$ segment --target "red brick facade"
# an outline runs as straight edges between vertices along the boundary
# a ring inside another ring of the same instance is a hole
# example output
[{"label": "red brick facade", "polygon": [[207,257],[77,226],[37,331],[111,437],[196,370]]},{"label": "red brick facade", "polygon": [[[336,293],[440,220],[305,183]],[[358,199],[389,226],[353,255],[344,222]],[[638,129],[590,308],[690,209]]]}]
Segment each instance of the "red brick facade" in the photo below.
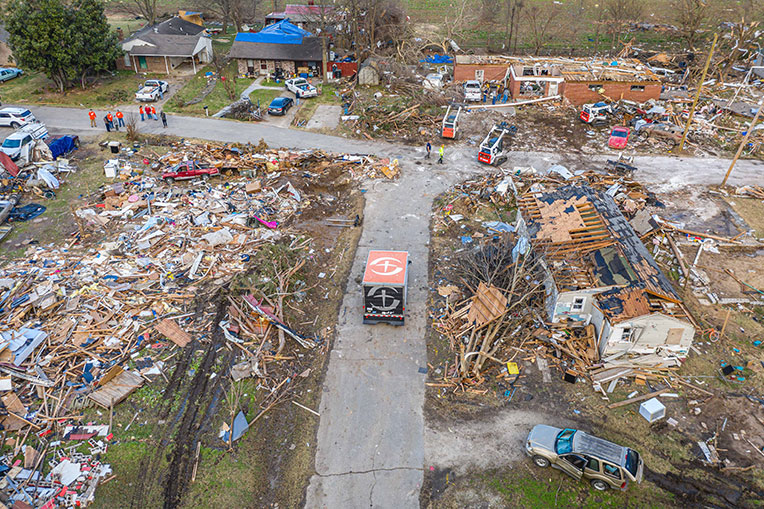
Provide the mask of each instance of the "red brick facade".
[{"label": "red brick facade", "polygon": [[458,62],[454,64],[454,82],[461,82],[469,80],[481,79],[476,76],[476,71],[483,70],[483,77],[481,81],[500,81],[504,79],[507,74],[509,64],[462,64]]},{"label": "red brick facade", "polygon": [[660,82],[644,82],[640,83],[632,82],[565,82],[560,85],[560,94],[574,105],[597,102],[603,98],[596,90],[600,88],[604,89],[604,95],[614,100],[624,99],[642,103],[650,99],[659,99],[662,86]]}]

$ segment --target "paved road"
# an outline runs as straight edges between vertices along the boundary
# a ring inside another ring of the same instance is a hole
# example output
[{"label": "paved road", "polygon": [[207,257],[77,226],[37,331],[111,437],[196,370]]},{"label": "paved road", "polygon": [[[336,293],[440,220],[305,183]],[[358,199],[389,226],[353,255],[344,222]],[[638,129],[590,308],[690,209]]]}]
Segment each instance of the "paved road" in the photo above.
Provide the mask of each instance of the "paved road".
[{"label": "paved road", "polygon": [[[243,123],[222,119],[188,117],[168,115],[168,129],[163,129],[160,122],[139,122],[139,130],[150,133],[163,133],[186,137],[226,142],[258,143],[261,138],[270,146],[303,149],[319,148],[329,151],[349,153],[367,153],[409,160],[423,156],[423,150],[384,142],[356,140],[275,126],[268,123]],[[678,157],[657,155],[636,157],[635,164],[639,169],[637,178],[647,184],[659,184],[680,188],[687,185],[707,185],[720,183],[729,165],[729,159]],[[615,154],[590,157],[549,152],[515,152],[510,155],[508,166],[533,166],[538,169],[546,169],[552,164],[563,162],[572,170],[602,168],[607,158],[614,158]],[[66,132],[84,135],[103,133],[103,128],[91,129],[86,110],[44,106],[31,107],[37,117],[48,125],[52,132]],[[736,166],[729,183],[735,185],[754,184],[764,185],[764,164],[758,161],[742,160]],[[460,169],[475,168],[475,147],[447,148],[446,159]],[[97,111],[99,120],[106,112]]]},{"label": "paved road", "polygon": [[[425,459],[423,406],[425,374],[418,371],[426,366],[425,337],[430,214],[433,198],[457,182],[477,172],[493,171],[475,164],[475,147],[448,148],[445,165],[420,165],[422,150],[380,142],[360,141],[258,124],[245,124],[225,120],[170,116],[167,130],[157,122],[140,123],[141,131],[229,142],[257,143],[262,137],[270,146],[358,153],[371,153],[401,159],[403,172],[400,181],[369,183],[363,231],[338,321],[338,332],[330,357],[321,402],[315,470],[306,494],[308,508],[372,507],[391,508],[417,507]],[[359,279],[368,251],[374,248],[406,250],[411,254],[409,300],[407,324],[402,328],[361,326],[361,297]],[[728,161],[715,159],[682,159],[661,156],[636,158],[639,179],[656,187],[717,184],[728,167]],[[102,133],[101,129],[90,129],[85,110],[35,106],[34,112],[54,132],[72,132],[82,135]],[[553,153],[527,152],[511,154],[510,164],[544,169],[554,163],[563,163],[571,170],[600,168],[607,156],[588,158]],[[731,184],[764,184],[764,164],[742,160],[734,172]]]}]

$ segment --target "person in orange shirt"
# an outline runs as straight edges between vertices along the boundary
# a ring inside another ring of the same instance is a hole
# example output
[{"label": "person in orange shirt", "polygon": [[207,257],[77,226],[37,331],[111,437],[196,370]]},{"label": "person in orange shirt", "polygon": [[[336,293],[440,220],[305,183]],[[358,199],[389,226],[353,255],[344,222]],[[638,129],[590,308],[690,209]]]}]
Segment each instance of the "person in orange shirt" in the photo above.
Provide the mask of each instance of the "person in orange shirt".
[{"label": "person in orange shirt", "polygon": [[155,121],[158,121],[159,119],[154,106],[151,106],[151,112],[153,117]]},{"label": "person in orange shirt", "polygon": [[106,118],[110,128],[114,128],[115,127],[114,124],[113,120],[114,120],[113,114],[110,112],[107,113]]},{"label": "person in orange shirt", "polygon": [[116,127],[124,127],[125,125],[123,117],[124,117],[123,113],[118,109],[116,112],[116,117],[118,122],[118,126]]},{"label": "person in orange shirt", "polygon": [[95,128],[96,126],[97,128],[96,121],[96,114],[91,108],[89,112],[90,123],[91,127]]},{"label": "person in orange shirt", "polygon": [[139,107],[139,113],[141,117],[141,121],[145,121],[144,113],[144,109],[142,105],[140,106]]}]

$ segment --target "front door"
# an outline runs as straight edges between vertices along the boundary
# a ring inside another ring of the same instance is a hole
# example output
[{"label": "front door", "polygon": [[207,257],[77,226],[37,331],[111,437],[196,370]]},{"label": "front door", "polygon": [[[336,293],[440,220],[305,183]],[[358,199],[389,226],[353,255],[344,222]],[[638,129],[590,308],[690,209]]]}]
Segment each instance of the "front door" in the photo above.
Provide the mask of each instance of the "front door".
[{"label": "front door", "polygon": [[146,58],[143,56],[139,56],[138,58],[139,68],[143,70],[145,70],[147,69],[147,65]]}]

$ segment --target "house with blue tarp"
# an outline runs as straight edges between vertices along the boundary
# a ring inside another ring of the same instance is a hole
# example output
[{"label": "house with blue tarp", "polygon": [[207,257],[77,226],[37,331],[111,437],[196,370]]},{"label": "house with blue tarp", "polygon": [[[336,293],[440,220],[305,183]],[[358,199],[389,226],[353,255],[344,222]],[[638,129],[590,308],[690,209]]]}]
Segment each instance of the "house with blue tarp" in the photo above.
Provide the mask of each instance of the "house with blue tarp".
[{"label": "house with blue tarp", "polygon": [[228,57],[237,60],[239,74],[252,76],[260,74],[281,74],[285,75],[300,74],[311,76],[322,76],[322,56],[323,48],[321,39],[291,23],[286,19],[267,26],[258,33],[239,32],[236,36]]}]

